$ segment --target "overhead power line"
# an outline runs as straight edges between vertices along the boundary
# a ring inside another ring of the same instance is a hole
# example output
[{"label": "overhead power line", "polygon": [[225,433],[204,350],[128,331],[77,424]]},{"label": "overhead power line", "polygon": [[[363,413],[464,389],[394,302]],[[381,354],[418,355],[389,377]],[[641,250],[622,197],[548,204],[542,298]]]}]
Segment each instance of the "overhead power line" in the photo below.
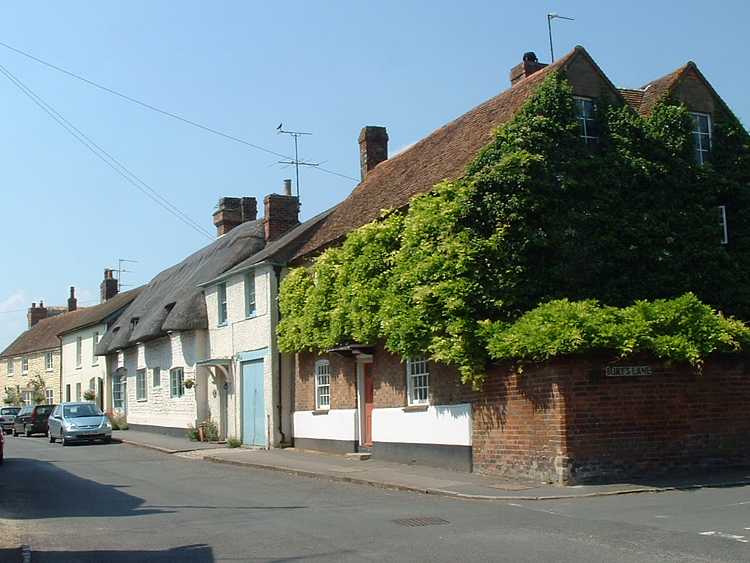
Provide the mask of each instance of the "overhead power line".
[{"label": "overhead power line", "polygon": [[[1,46],[47,67],[83,82],[98,89],[150,110],[213,134],[275,156],[289,160],[293,157],[289,156],[238,137],[192,120],[173,112],[158,107],[103,85],[85,77],[35,56],[27,52],[0,41]],[[357,178],[326,168],[318,166],[314,169],[336,176],[358,182]]]},{"label": "overhead power line", "polygon": [[168,212],[188,226],[209,239],[215,238],[210,233],[144,181],[136,175],[123,164],[74,125],[15,76],[4,66],[0,64],[0,72],[23,93],[85,147],[127,181]]}]

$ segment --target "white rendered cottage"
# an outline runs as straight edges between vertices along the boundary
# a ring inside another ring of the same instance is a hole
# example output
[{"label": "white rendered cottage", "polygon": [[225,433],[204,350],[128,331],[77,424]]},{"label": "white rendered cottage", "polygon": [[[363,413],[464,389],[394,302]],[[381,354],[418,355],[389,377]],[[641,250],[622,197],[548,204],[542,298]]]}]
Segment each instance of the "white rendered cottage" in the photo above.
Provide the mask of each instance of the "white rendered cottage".
[{"label": "white rendered cottage", "polygon": [[[277,447],[291,441],[291,411],[293,372],[293,357],[281,354],[277,348],[276,329],[279,317],[277,294],[279,284],[285,273],[287,261],[314,232],[329,212],[325,212],[299,225],[282,225],[274,232],[271,225],[266,221],[266,247],[225,273],[200,285],[204,288],[209,329],[208,334],[209,358],[200,363],[213,369],[218,393],[208,397],[212,412],[221,412],[221,432],[240,439],[246,446]],[[272,195],[265,199],[266,216],[274,216],[274,206],[288,206],[288,217],[296,217],[297,198],[292,198],[287,190],[287,196]]]}]

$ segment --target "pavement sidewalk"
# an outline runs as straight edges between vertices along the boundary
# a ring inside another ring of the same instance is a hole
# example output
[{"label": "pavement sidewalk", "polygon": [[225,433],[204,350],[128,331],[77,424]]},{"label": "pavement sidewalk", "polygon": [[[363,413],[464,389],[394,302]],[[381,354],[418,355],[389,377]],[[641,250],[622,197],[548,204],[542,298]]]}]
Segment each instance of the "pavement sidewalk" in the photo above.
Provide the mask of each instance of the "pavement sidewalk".
[{"label": "pavement sidewalk", "polygon": [[499,478],[414,465],[408,465],[372,459],[360,460],[341,455],[330,454],[292,448],[267,450],[243,448],[232,449],[216,443],[202,443],[153,433],[127,430],[113,433],[115,438],[129,444],[154,449],[171,454],[180,454],[217,463],[283,472],[294,475],[332,480],[464,499],[505,501],[573,499],[639,493],[652,493],[679,490],[750,485],[750,470],[728,470],[635,482],[596,485],[558,486],[551,484],[504,480]]}]

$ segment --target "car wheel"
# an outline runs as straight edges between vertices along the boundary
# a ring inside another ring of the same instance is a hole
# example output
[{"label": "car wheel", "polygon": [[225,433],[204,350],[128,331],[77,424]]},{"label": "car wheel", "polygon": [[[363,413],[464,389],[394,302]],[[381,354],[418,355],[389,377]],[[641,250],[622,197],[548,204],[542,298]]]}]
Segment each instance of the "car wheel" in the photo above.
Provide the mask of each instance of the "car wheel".
[{"label": "car wheel", "polygon": [[56,439],[53,435],[51,431],[48,430],[48,434],[49,442],[51,443],[55,443]]},{"label": "car wheel", "polygon": [[103,441],[104,444],[110,444],[112,439],[111,436],[106,436]]}]

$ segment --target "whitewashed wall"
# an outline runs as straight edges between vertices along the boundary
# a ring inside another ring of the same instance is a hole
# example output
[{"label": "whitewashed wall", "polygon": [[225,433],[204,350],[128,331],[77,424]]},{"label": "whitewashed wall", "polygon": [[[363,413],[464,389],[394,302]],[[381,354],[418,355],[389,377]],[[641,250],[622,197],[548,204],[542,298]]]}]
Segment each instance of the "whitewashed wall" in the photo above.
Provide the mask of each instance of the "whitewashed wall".
[{"label": "whitewashed wall", "polygon": [[[255,285],[256,314],[247,319],[245,301],[245,273],[237,274],[226,280],[228,318],[225,326],[218,326],[218,284],[206,287],[205,294],[209,325],[208,340],[210,358],[231,358],[229,383],[227,394],[228,422],[226,435],[240,438],[242,425],[241,398],[241,366],[238,358],[241,353],[265,349],[264,362],[264,393],[265,421],[271,425],[271,445],[275,446],[280,443],[278,404],[278,356],[275,335],[277,314],[275,305],[276,301],[275,274],[271,266],[266,265],[255,268],[253,280]],[[209,383],[209,400],[212,410],[219,407],[218,400],[213,400],[212,394],[213,390]],[[291,386],[291,372],[288,377]]]},{"label": "whitewashed wall", "polygon": [[357,440],[358,432],[357,413],[356,409],[331,409],[328,414],[322,415],[313,414],[313,411],[295,411],[293,416],[294,426],[294,438],[300,438],[335,440],[352,441]]},{"label": "whitewashed wall", "polygon": [[[106,358],[94,355],[94,336],[97,332],[100,338],[106,333],[106,324],[93,325],[67,334],[62,337],[62,382],[62,401],[67,400],[66,391],[67,386],[70,386],[70,400],[76,401],[76,384],[81,383],[81,394],[88,389],[91,378],[106,378]],[[82,338],[82,359],[81,366],[76,366],[76,344],[78,336]]]},{"label": "whitewashed wall", "polygon": [[429,406],[427,410],[407,412],[402,407],[392,408],[374,408],[372,415],[372,437],[374,442],[411,443],[467,446],[472,444],[472,417],[470,404],[443,405]]},{"label": "whitewashed wall", "polygon": [[[206,393],[206,377],[203,369],[196,369],[196,362],[205,357],[206,339],[204,331],[182,331],[173,333],[168,336],[137,345],[124,351],[124,366],[127,371],[127,421],[132,424],[178,428],[186,428],[201,419],[201,414],[196,397]],[[197,385],[190,389],[186,388],[183,397],[170,398],[170,369],[182,366],[185,380],[193,379]],[[136,371],[140,369],[146,369],[147,396],[145,400],[136,400]],[[158,387],[153,386],[153,370],[156,366],[161,369],[161,381]]]}]

